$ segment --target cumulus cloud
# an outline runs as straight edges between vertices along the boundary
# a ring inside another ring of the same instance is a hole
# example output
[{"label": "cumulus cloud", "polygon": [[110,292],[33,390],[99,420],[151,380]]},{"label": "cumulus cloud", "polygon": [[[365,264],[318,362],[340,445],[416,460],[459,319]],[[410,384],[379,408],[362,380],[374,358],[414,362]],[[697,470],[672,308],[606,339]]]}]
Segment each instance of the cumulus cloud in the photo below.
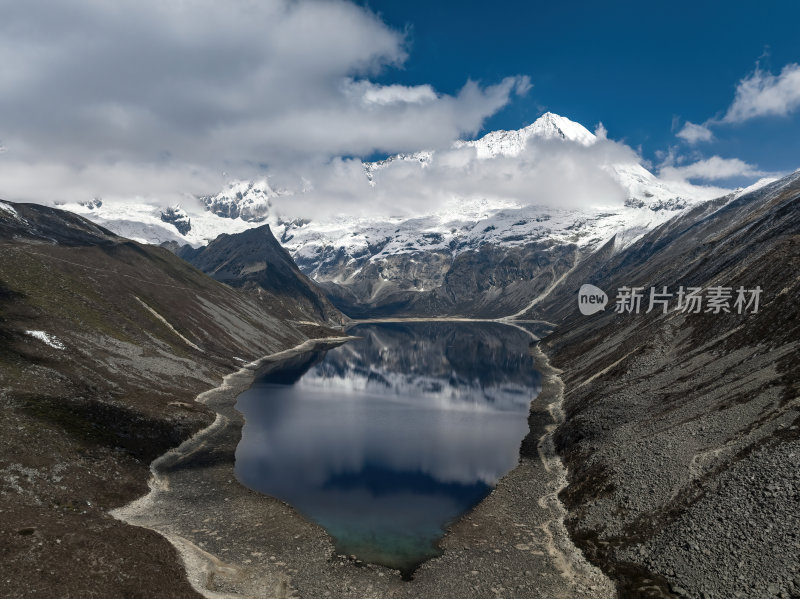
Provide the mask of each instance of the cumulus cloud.
[{"label": "cumulus cloud", "polygon": [[[306,162],[318,163],[336,155],[366,155],[445,146],[455,138],[480,131],[486,118],[531,87],[527,77],[509,77],[499,82],[468,82],[455,94],[440,93],[427,84],[410,86],[374,84],[375,76],[403,65],[409,50],[404,34],[387,26],[374,13],[345,0],[249,0],[161,2],[157,0],[119,0],[114,2],[37,0],[19,2],[0,0],[0,135],[7,150],[0,158],[0,174],[14,176],[14,186],[0,180],[0,195],[35,195],[42,182],[34,166],[56,169],[64,186],[94,190],[90,195],[161,194],[163,181],[187,175],[183,188],[195,187],[194,173],[204,170],[245,177]],[[149,164],[155,174],[129,186],[133,177],[121,175],[124,168],[132,174],[143,172]],[[106,166],[120,179],[95,178]],[[20,176],[31,172],[27,187]],[[48,193],[68,194],[66,187]]]},{"label": "cumulus cloud", "polygon": [[706,159],[701,160],[682,166],[665,166],[661,168],[660,175],[666,179],[681,180],[692,180],[715,181],[729,179],[737,177],[753,177],[767,174],[756,167],[737,158],[723,158],[716,155]]},{"label": "cumulus cloud", "polygon": [[756,117],[770,115],[785,116],[800,107],[800,64],[794,63],[786,65],[777,76],[758,67],[753,73],[740,81],[737,87],[734,100],[721,122],[730,123],[739,123]]},{"label": "cumulus cloud", "polygon": [[[716,140],[710,127],[717,127],[724,124],[739,123],[761,116],[785,116],[800,107],[800,64],[793,63],[785,66],[779,74],[775,75],[757,66],[751,74],[740,80],[737,86],[734,99],[724,116],[708,119],[703,125],[687,121],[675,135],[691,145]],[[699,169],[713,175],[715,171],[726,172],[721,167],[721,158],[716,156],[704,161],[697,162]],[[727,170],[739,169],[748,175],[757,170],[730,161]],[[679,123],[679,117],[673,117],[672,130],[676,129]]]},{"label": "cumulus cloud", "polygon": [[[761,116],[785,116],[800,107],[800,63],[787,64],[777,76],[757,66],[752,73],[739,81],[733,102],[723,117],[711,118],[701,125],[687,121],[675,135],[693,146],[699,143],[716,141],[711,127],[717,129],[725,124],[740,123]],[[698,180],[715,181],[743,177],[756,177],[769,174],[738,158],[723,158],[717,155],[701,159],[699,152],[693,151],[690,158],[679,154],[679,149],[673,146],[666,152],[656,153],[661,160],[660,176],[678,181]],[[676,116],[673,120],[673,130],[677,127],[679,120]],[[687,160],[695,160],[687,164]]]},{"label": "cumulus cloud", "polygon": [[697,124],[687,121],[681,129],[676,134],[677,137],[684,139],[688,143],[693,145],[700,142],[708,142],[714,139],[712,131],[707,127],[705,125]]}]

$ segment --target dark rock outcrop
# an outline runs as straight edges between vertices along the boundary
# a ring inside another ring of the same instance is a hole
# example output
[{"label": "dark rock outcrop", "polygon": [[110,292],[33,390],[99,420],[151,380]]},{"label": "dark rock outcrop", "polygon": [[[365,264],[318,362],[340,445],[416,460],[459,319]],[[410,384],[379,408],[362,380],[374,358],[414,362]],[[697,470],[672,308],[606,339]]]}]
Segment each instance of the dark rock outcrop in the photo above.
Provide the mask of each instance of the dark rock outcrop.
[{"label": "dark rock outcrop", "polygon": [[170,207],[162,211],[160,217],[162,221],[173,225],[180,234],[185,235],[191,230],[191,220],[187,214],[178,206]]},{"label": "dark rock outcrop", "polygon": [[398,315],[409,316],[450,316],[501,317],[513,314],[543,292],[573,266],[580,256],[580,249],[572,244],[560,244],[549,242],[537,242],[509,248],[488,243],[456,255],[441,251],[397,255],[363,265],[358,273],[345,284],[330,281],[317,283],[324,289],[335,306],[351,317]]},{"label": "dark rock outcrop", "polygon": [[186,245],[178,251],[178,255],[215,279],[231,286],[244,289],[260,298],[265,291],[270,298],[277,298],[282,308],[295,318],[311,319],[338,325],[344,321],[342,315],[307,277],[301,273],[289,254],[274,237],[268,224],[236,234],[222,234],[205,247],[195,248]]}]

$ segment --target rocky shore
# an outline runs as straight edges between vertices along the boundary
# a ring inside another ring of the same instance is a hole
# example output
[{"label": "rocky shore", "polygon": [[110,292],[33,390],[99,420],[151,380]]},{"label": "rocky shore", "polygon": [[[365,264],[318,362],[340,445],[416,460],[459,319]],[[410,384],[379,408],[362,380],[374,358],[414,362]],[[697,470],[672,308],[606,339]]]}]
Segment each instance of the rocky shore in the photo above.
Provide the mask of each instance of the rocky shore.
[{"label": "rocky shore", "polygon": [[403,581],[398,572],[335,553],[333,540],[320,528],[280,501],[246,489],[234,479],[234,453],[241,434],[242,417],[234,408],[236,396],[247,388],[256,374],[312,349],[343,340],[316,340],[254,363],[227,377],[223,385],[201,395],[197,400],[217,413],[215,423],[154,462],[150,494],[113,513],[130,524],[154,529],[171,541],[183,558],[193,588],[207,597],[330,597],[353,598],[488,597],[615,597],[612,583],[576,551],[563,524],[564,511],[556,496],[567,480],[553,447],[552,434],[561,416],[559,405],[562,387],[555,370],[548,366],[545,356],[536,350],[534,366],[543,373],[543,389],[531,405],[529,434],[523,442],[519,466],[501,480],[494,491],[471,512],[454,524],[442,541],[443,556],[424,563],[409,581]]}]

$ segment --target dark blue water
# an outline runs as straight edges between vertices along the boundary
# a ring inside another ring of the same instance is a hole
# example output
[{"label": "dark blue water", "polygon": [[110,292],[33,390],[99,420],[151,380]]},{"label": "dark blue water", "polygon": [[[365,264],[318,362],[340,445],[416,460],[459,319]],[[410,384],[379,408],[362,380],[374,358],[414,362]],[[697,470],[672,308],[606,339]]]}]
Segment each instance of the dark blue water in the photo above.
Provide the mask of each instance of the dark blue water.
[{"label": "dark blue water", "polygon": [[482,500],[500,477],[517,465],[521,441],[528,431],[527,418],[530,401],[539,390],[539,374],[533,370],[529,352],[530,338],[522,331],[500,324],[444,323],[360,325],[349,332],[362,338],[332,350],[301,356],[260,377],[248,391],[239,396],[237,406],[247,419],[236,455],[236,476],[248,487],[283,500],[328,530],[336,541],[338,552],[410,572],[424,560],[439,554],[436,545],[449,524]]}]

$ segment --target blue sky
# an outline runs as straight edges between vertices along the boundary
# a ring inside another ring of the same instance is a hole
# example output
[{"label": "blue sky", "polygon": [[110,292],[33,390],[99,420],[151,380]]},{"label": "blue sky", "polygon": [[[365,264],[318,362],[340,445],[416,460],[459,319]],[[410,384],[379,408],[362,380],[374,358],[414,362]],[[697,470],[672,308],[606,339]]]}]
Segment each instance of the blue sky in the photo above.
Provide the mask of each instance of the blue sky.
[{"label": "blue sky", "polygon": [[601,121],[622,150],[639,152],[645,165],[666,178],[728,188],[800,167],[800,2],[542,2],[496,0],[490,3],[407,0],[185,0],[117,0],[109,4],[88,0],[0,0],[0,193],[0,197],[40,201],[138,197],[163,202],[216,192],[230,180],[269,176],[288,188],[321,188],[348,208],[362,205],[365,181],[358,158],[451,147],[453,141],[498,128],[521,129],[548,109],[593,129]]},{"label": "blue sky", "polygon": [[657,154],[673,146],[688,160],[716,155],[726,158],[738,158],[768,171],[785,171],[800,168],[800,109],[786,116],[764,116],[741,123],[712,127],[715,141],[691,146],[674,135],[687,119],[697,124],[724,113],[731,106],[738,81],[753,73],[758,61],[762,69],[778,74],[785,65],[800,62],[800,3],[791,1],[667,2],[607,2],[585,1],[537,2],[498,0],[491,2],[369,0],[361,3],[377,13],[391,26],[408,30],[409,57],[402,70],[388,69],[381,80],[411,84],[430,82],[441,92],[454,93],[468,77],[489,83],[514,74],[530,75],[533,87],[526,97],[518,98],[487,121],[486,129],[516,129],[530,122],[547,109],[592,127],[601,120],[611,136],[641,150],[645,158],[657,164],[662,160]]}]

